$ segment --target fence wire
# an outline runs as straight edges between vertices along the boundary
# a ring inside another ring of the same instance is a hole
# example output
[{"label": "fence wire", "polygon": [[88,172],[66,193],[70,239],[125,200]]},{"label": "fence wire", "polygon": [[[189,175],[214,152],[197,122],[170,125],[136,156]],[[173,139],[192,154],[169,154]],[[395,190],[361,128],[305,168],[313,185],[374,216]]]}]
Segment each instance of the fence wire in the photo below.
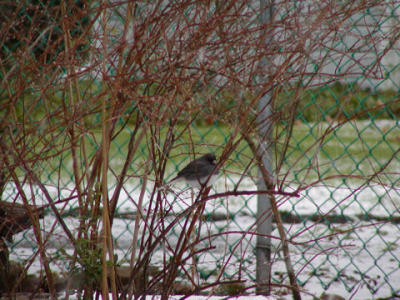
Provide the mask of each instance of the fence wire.
[{"label": "fence wire", "polygon": [[[18,1],[1,5],[2,30],[0,88],[1,113],[1,187],[0,225],[3,292],[19,281],[30,291],[48,291],[49,287],[28,278],[49,278],[47,266],[54,272],[54,284],[80,289],[79,281],[96,281],[101,273],[101,248],[93,244],[102,229],[104,204],[100,161],[108,142],[107,188],[112,219],[113,264],[122,269],[134,261],[147,262],[154,269],[148,274],[155,279],[147,286],[154,293],[163,289],[157,284],[182,242],[187,220],[195,217],[193,208],[197,193],[180,182],[167,189],[160,188],[193,158],[212,151],[221,159],[221,172],[209,195],[231,191],[255,191],[258,178],[254,156],[245,141],[232,134],[242,116],[251,119],[254,93],[250,83],[243,82],[253,66],[245,64],[255,57],[257,50],[247,49],[257,27],[258,2],[239,1],[231,6],[212,1],[189,4],[184,1],[156,4],[132,1],[103,4],[93,1]],[[363,8],[347,0],[332,9],[341,18],[342,11],[351,14],[339,24],[325,19],[326,2],[283,1],[275,4],[274,56],[267,75],[285,73],[273,81],[273,137],[276,198],[290,245],[293,267],[305,298],[328,292],[359,299],[399,297],[400,267],[400,178],[399,174],[400,158],[400,52],[398,39],[400,4],[396,1],[367,2]],[[180,293],[211,292],[215,294],[234,295],[254,292],[256,284],[255,246],[257,193],[239,195],[231,194],[208,200],[194,229],[173,285],[173,292]],[[279,232],[272,231],[272,294],[284,296],[290,293]],[[4,277],[4,267],[9,272],[11,265],[21,269],[11,278]],[[164,85],[164,72],[179,74]],[[238,58],[228,52],[241,53],[242,65],[228,59]],[[66,233],[66,226],[74,237],[74,244]],[[224,16],[225,23],[208,15]],[[190,61],[190,68],[180,68],[185,61]],[[238,74],[231,83],[229,72]],[[196,34],[193,44],[184,44]],[[136,17],[126,25],[130,13]],[[250,121],[246,124],[249,128],[258,126]],[[26,291],[20,286],[13,291]]]}]

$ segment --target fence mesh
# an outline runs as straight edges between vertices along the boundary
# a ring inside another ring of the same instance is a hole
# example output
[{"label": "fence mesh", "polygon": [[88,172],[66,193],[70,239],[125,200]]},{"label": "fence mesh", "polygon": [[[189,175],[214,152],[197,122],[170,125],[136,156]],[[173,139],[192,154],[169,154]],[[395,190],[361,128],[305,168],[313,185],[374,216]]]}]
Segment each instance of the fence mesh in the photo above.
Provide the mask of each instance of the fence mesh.
[{"label": "fence mesh", "polygon": [[[193,158],[210,151],[224,159],[220,175],[210,194],[236,190],[255,191],[258,178],[254,157],[246,142],[232,133],[243,112],[253,113],[255,92],[245,78],[257,51],[250,42],[257,27],[259,2],[245,1],[223,5],[217,1],[187,3],[183,1],[155,4],[131,1],[102,4],[95,1],[19,1],[1,5],[2,38],[1,43],[1,159],[1,216],[2,252],[33,276],[48,278],[46,264],[57,276],[56,283],[84,270],[87,281],[101,273],[101,248],[90,244],[103,225],[101,159],[108,141],[107,189],[111,209],[114,200],[116,207],[111,223],[115,266],[127,266],[135,259],[149,262],[159,273],[170,261],[192,214],[180,216],[193,205],[197,194],[180,183],[167,190],[159,189]],[[399,23],[400,3],[393,1],[368,2],[358,5],[342,0],[327,17],[325,2],[283,1],[275,4],[274,55],[268,67],[277,74],[273,86],[273,140],[277,201],[289,240],[293,267],[305,298],[329,292],[361,299],[399,296],[400,268],[399,183],[400,147],[400,74]],[[256,284],[255,258],[257,193],[244,195],[219,197],[206,202],[205,209],[190,237],[193,241],[183,258],[174,284],[175,292],[194,292],[190,285],[209,285],[205,290],[223,294],[249,293]],[[272,234],[272,294],[288,295],[288,280],[278,232],[274,227]],[[5,203],[21,203],[27,211],[19,221],[14,211],[7,214]],[[12,235],[8,234],[12,221],[24,230]],[[30,205],[46,205],[41,217]],[[64,226],[77,238],[72,245]],[[4,286],[14,284],[14,279],[3,279]],[[282,191],[299,195],[288,198]],[[245,54],[236,58],[230,51]],[[230,284],[212,285],[223,280]],[[344,19],[335,24],[334,16]],[[238,75],[232,80],[229,71]],[[249,120],[248,127],[257,126]],[[125,23],[133,15],[133,21]]]}]

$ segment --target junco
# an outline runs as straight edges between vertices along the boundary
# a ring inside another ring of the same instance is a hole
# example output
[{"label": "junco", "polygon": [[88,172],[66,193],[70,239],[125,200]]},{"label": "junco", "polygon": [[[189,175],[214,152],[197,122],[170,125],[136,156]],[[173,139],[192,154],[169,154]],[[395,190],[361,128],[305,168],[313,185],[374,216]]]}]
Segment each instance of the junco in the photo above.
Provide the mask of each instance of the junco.
[{"label": "junco", "polygon": [[203,156],[192,161],[188,165],[178,172],[177,176],[168,182],[169,184],[175,181],[181,180],[185,180],[187,184],[193,188],[200,188],[205,185],[210,187],[216,180],[219,172],[216,168],[216,157],[213,153],[208,153]]}]

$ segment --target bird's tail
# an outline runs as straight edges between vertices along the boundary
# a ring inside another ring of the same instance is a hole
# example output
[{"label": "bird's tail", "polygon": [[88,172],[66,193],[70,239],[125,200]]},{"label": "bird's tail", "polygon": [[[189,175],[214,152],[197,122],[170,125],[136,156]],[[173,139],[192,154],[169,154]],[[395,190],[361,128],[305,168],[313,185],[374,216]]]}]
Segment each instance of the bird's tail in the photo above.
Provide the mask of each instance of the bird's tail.
[{"label": "bird's tail", "polygon": [[158,187],[158,191],[159,189],[160,191],[168,189],[171,184],[179,178],[177,175],[176,177],[175,177],[162,185],[163,186]]}]

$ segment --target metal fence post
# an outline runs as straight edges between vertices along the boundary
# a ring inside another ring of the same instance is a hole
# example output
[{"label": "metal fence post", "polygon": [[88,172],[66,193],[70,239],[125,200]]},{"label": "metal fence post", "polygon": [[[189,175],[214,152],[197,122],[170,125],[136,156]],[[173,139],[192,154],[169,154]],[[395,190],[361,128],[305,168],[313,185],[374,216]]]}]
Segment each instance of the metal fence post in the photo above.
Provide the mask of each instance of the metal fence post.
[{"label": "metal fence post", "polygon": [[[256,283],[257,281],[256,294],[270,295],[271,253],[271,241],[270,236],[272,232],[272,220],[271,207],[269,195],[263,194],[259,194],[257,200],[257,220],[256,259]],[[273,166],[272,162],[273,158],[271,143],[272,120],[271,119],[271,96],[272,92],[270,91],[261,98],[258,104],[258,118],[260,145],[259,150],[263,165],[272,176],[273,172]],[[265,25],[271,22],[273,9],[272,5],[273,0],[260,0],[260,24]],[[259,179],[257,183],[258,190],[266,190],[267,188],[260,171],[258,171],[259,175]],[[272,34],[262,34],[261,38],[265,39],[264,44],[266,47],[272,39]],[[259,66],[262,71],[269,63],[268,59],[265,57],[260,60]],[[263,29],[262,33],[266,32]]]}]

